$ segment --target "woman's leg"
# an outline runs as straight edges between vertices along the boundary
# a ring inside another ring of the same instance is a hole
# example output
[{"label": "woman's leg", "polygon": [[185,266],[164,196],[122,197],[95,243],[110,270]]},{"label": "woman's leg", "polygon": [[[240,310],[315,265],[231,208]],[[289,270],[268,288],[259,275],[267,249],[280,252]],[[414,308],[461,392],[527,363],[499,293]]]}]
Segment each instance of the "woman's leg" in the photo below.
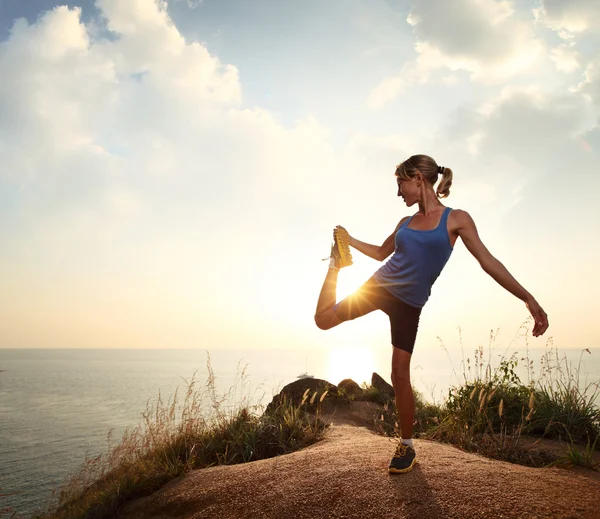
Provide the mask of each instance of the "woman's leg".
[{"label": "woman's leg", "polygon": [[346,321],[360,317],[380,308],[379,303],[381,298],[380,293],[382,289],[378,286],[376,282],[371,278],[355,291],[355,292],[336,304],[336,292],[338,273],[337,269],[330,268],[327,273],[324,283],[319,296],[317,307],[315,314],[315,322],[320,329],[326,330],[334,327]]},{"label": "woman's leg", "polygon": [[406,473],[412,470],[416,461],[416,454],[412,442],[412,438],[415,409],[414,397],[410,381],[410,365],[411,353],[393,345],[392,366],[392,381],[395,393],[397,410],[400,424],[402,440],[398,445],[388,468],[389,473]]},{"label": "woman's leg", "polygon": [[392,364],[392,383],[394,388],[397,411],[399,419],[402,439],[412,439],[415,408],[415,404],[414,397],[410,380],[410,367],[411,353],[403,350],[397,347],[393,347]]},{"label": "woman's leg", "polygon": [[329,268],[320,293],[315,314],[315,322],[319,328],[325,330],[334,327],[342,322],[336,315],[334,307],[336,303],[336,293],[338,274],[339,270],[333,268]]}]

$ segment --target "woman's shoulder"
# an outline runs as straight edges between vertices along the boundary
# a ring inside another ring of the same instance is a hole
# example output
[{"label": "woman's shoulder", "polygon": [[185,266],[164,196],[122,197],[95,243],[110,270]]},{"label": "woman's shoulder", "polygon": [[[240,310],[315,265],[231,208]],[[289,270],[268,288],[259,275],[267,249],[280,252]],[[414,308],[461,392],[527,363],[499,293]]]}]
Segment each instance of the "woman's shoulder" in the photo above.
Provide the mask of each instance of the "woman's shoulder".
[{"label": "woman's shoulder", "polygon": [[468,212],[462,209],[458,208],[448,208],[446,209],[450,209],[449,214],[454,218],[463,218],[466,216],[468,216]]},{"label": "woman's shoulder", "polygon": [[449,213],[448,219],[449,221],[449,226],[457,229],[470,226],[474,226],[474,221],[470,214],[465,210],[457,208],[453,208]]},{"label": "woman's shoulder", "polygon": [[402,217],[400,221],[398,223],[396,227],[395,232],[397,232],[403,224],[409,220],[411,217],[412,219],[412,215],[407,216],[403,217]]}]

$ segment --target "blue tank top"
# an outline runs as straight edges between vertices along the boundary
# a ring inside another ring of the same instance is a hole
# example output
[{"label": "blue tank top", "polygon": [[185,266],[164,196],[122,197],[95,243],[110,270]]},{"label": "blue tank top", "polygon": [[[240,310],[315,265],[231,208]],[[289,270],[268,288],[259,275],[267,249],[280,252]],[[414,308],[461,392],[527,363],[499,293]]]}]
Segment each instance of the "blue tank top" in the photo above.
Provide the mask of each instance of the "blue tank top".
[{"label": "blue tank top", "polygon": [[419,230],[407,228],[412,216],[400,226],[395,236],[395,250],[391,258],[372,275],[376,281],[387,289],[397,298],[415,307],[423,307],[430,295],[432,286],[450,257],[452,249],[447,228],[447,219],[451,208],[447,207],[444,211],[437,227],[431,230]]}]

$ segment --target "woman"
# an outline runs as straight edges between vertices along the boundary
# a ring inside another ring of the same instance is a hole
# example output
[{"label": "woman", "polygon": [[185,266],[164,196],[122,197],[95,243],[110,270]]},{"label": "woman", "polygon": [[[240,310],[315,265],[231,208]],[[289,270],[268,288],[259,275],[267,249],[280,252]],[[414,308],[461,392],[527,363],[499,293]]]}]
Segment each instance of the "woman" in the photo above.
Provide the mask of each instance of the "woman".
[{"label": "woman", "polygon": [[[445,207],[438,199],[447,197],[452,183],[452,172],[449,168],[439,167],[430,156],[415,154],[396,168],[398,194],[409,207],[418,204],[419,210],[412,216],[402,218],[391,235],[380,246],[367,244],[352,237],[340,225],[335,229],[330,264],[318,301],[315,318],[318,328],[325,330],[378,309],[389,315],[393,349],[391,374],[402,437],[389,466],[389,473],[404,473],[412,470],[416,459],[412,439],[415,404],[411,385],[409,368],[421,311],[431,292],[431,287],[450,257],[456,241],[459,236],[484,270],[503,287],[525,303],[535,322],[532,333],[534,337],[542,335],[548,328],[547,315],[534,298],[487,249],[479,238],[474,221],[466,211]],[[349,246],[372,258],[382,261],[393,253],[390,259],[361,287],[353,294],[336,304],[336,286],[339,269],[351,264]],[[442,179],[435,192],[434,187],[441,173]]]}]

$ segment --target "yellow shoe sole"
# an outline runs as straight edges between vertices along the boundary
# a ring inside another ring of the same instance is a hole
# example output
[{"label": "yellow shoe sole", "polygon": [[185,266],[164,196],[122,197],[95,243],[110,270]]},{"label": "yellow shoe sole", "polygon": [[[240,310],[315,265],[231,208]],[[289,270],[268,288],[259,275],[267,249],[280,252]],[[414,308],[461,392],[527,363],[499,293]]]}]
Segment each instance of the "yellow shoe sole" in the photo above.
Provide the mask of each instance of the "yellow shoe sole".
[{"label": "yellow shoe sole", "polygon": [[413,468],[416,463],[416,457],[408,468],[402,469],[398,469],[391,467],[388,468],[388,472],[391,474],[398,474],[410,472]]},{"label": "yellow shoe sole", "polygon": [[352,265],[353,263],[352,256],[350,251],[349,242],[349,237],[348,232],[344,229],[339,229],[335,228],[334,235],[337,246],[338,251],[340,255],[340,268]]}]

